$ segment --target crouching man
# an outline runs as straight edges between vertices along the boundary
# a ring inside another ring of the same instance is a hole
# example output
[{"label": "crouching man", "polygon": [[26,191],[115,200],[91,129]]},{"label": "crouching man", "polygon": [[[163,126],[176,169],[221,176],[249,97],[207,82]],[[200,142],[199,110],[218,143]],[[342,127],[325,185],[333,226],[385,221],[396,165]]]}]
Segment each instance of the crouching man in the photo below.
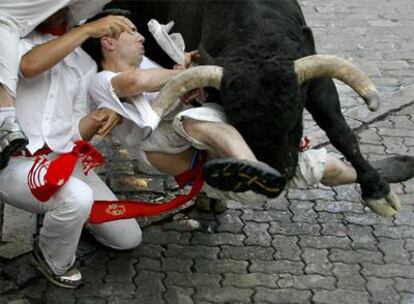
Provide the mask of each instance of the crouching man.
[{"label": "crouching man", "polygon": [[101,243],[115,249],[132,249],[141,243],[141,230],[135,219],[116,221],[99,225],[87,224],[91,208],[95,200],[117,200],[116,196],[91,168],[95,167],[103,162],[103,156],[86,141],[96,133],[103,131],[119,118],[104,108],[88,114],[87,86],[90,76],[96,74],[96,66],[86,53],[79,48],[80,44],[90,37],[112,36],[115,41],[122,32],[131,32],[132,25],[128,19],[118,16],[109,16],[67,31],[68,9],[62,9],[42,23],[38,29],[20,42],[20,77],[17,89],[16,112],[24,130],[30,141],[26,150],[13,155],[8,166],[0,171],[0,185],[2,197],[7,203],[30,212],[45,214],[43,225],[34,245],[33,256],[34,265],[54,284],[66,288],[77,288],[82,282],[81,272],[74,266],[79,239],[85,223],[90,232]]}]

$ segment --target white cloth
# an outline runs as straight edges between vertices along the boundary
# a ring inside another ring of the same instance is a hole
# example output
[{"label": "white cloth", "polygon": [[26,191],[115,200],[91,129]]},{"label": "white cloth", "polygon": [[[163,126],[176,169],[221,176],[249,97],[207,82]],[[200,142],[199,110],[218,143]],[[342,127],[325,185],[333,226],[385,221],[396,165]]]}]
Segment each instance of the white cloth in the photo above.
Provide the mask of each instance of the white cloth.
[{"label": "white cloth", "polygon": [[[12,157],[7,167],[0,171],[0,199],[18,208],[34,213],[45,213],[43,226],[40,232],[40,246],[48,264],[55,274],[62,274],[73,264],[79,239],[83,226],[89,215],[94,200],[116,200],[115,196],[102,180],[92,171],[86,177],[82,171],[82,165],[78,163],[74,173],[63,187],[48,201],[44,203],[37,200],[31,193],[27,183],[27,175],[34,162],[35,158],[23,157]],[[110,222],[98,225],[91,225],[87,226],[99,242],[116,249],[130,249],[136,247],[141,241],[141,230],[135,219]],[[56,154],[49,154],[48,159],[56,158]]]},{"label": "white cloth", "polygon": [[105,4],[112,0],[0,0],[0,39],[2,46],[0,49],[0,84],[4,84],[10,94],[15,98],[19,64],[18,55],[18,44],[19,38],[27,35],[39,24],[63,7],[69,6],[70,13],[69,17],[71,25],[75,25],[81,20],[95,14],[101,10]]},{"label": "white cloth", "polygon": [[[20,75],[16,99],[16,112],[23,129],[29,140],[27,148],[32,153],[46,145],[56,152],[62,153],[71,151],[75,141],[82,139],[79,132],[79,122],[82,117],[89,113],[87,98],[87,86],[90,77],[96,73],[96,65],[81,48],[77,48],[51,69],[33,78],[27,79]],[[54,38],[52,35],[44,35],[34,32],[20,41],[20,57],[30,51],[32,47]]]}]

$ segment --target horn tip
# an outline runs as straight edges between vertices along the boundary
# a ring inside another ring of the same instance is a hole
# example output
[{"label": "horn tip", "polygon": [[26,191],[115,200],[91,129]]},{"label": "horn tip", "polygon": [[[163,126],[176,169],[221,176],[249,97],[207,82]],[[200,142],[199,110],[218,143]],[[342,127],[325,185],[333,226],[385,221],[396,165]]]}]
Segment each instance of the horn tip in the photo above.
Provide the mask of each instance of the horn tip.
[{"label": "horn tip", "polygon": [[380,99],[378,95],[376,93],[370,96],[367,96],[365,99],[368,107],[370,111],[377,111],[379,108],[380,103]]}]

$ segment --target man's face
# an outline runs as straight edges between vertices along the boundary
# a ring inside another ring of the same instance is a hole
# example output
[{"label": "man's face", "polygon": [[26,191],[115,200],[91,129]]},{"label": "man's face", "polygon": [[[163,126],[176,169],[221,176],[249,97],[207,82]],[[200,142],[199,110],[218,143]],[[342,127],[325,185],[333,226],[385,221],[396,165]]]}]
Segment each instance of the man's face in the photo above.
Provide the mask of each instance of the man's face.
[{"label": "man's face", "polygon": [[122,33],[119,38],[116,42],[116,48],[118,53],[122,58],[126,58],[132,62],[137,62],[137,64],[141,64],[144,54],[145,54],[145,50],[144,46],[145,38],[139,33],[134,26],[132,34],[125,32]]}]

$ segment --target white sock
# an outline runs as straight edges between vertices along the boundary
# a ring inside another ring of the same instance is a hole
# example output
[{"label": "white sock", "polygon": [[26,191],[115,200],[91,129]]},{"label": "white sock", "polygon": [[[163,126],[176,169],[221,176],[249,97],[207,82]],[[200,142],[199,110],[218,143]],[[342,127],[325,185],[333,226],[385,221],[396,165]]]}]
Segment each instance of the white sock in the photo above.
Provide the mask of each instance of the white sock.
[{"label": "white sock", "polygon": [[0,107],[0,125],[2,124],[7,117],[15,116],[15,107]]}]

